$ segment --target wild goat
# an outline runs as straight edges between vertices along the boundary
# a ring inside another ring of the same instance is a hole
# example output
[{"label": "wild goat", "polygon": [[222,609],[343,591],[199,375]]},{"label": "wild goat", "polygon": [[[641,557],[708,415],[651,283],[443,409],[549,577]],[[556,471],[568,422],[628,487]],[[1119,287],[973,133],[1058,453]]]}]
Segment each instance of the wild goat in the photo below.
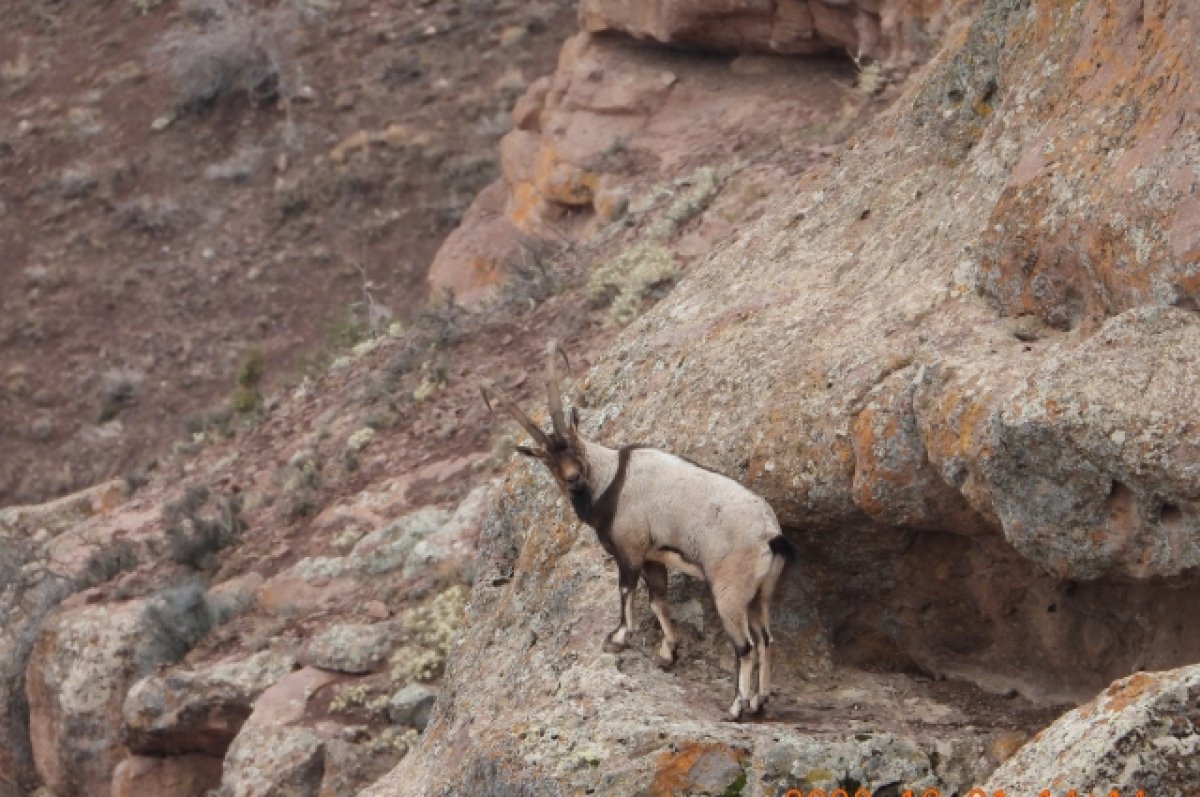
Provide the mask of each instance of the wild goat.
[{"label": "wild goat", "polygon": [[[545,434],[511,398],[488,382],[482,385],[483,398],[490,412],[493,400],[514,417],[537,443],[537,447],[517,446],[519,453],[542,460],[570,501],[579,519],[594,529],[603,548],[617,561],[619,579],[620,625],[605,639],[604,650],[614,652],[626,648],[634,625],[633,602],[639,577],[645,581],[663,638],[655,657],[660,666],[669,667],[676,661],[678,639],[671,623],[666,602],[669,568],[709,582],[718,615],[735,650],[735,698],[728,714],[738,720],[746,710],[757,714],[767,702],[770,685],[770,601],[786,562],[795,559],[795,549],[783,536],[775,514],[766,501],[737,482],[670,453],[636,444],[615,450],[585,439],[578,431],[578,413],[573,407],[568,420],[564,413],[556,367],[558,357],[567,358],[555,340],[548,345],[546,386],[553,432]],[[758,667],[757,690],[753,684],[754,666]]]}]

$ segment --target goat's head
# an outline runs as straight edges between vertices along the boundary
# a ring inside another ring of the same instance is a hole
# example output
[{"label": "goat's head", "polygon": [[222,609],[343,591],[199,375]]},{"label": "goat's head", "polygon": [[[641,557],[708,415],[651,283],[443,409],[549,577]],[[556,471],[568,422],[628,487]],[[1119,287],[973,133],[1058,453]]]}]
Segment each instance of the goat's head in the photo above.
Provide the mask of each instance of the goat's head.
[{"label": "goat's head", "polygon": [[481,385],[481,392],[490,412],[493,400],[517,420],[538,445],[534,446],[517,446],[516,450],[521,454],[541,460],[564,490],[569,492],[586,487],[590,475],[589,466],[578,430],[578,416],[574,407],[567,417],[563,409],[556,362],[560,356],[570,369],[565,352],[554,339],[547,346],[546,384],[548,403],[553,429],[548,435],[532,421],[509,396],[488,381]]}]

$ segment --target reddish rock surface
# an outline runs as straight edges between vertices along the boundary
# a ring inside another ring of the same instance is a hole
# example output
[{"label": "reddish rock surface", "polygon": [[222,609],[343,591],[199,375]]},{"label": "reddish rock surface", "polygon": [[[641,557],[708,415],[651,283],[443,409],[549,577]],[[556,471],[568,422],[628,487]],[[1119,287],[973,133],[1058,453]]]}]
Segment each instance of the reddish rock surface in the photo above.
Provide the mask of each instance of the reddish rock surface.
[{"label": "reddish rock surface", "polygon": [[158,757],[133,756],[122,761],[114,770],[111,796],[117,797],[203,797],[219,785],[221,777],[222,757],[197,754],[164,758]]},{"label": "reddish rock surface", "polygon": [[962,15],[971,3],[960,0],[854,0],[847,2],[836,0],[582,0],[579,13],[581,28],[590,32],[620,32],[674,46],[687,46],[739,52],[767,52],[783,54],[809,54],[839,49],[858,57],[889,60],[914,59],[927,53],[930,41],[936,41],[948,22]]}]

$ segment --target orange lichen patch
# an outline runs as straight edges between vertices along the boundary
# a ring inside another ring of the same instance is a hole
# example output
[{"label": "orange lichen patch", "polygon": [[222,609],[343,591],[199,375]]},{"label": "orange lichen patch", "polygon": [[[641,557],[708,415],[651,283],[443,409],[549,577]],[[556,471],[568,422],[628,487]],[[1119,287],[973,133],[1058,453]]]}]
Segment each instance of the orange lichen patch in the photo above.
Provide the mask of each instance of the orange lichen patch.
[{"label": "orange lichen patch", "polygon": [[532,183],[522,182],[511,185],[511,195],[508,203],[507,214],[509,219],[516,228],[529,232],[540,217],[538,210],[542,202],[542,198]]},{"label": "orange lichen patch", "polygon": [[955,456],[961,457],[976,450],[978,446],[978,435],[986,419],[987,407],[984,402],[971,400],[962,395],[960,391],[951,389],[946,391],[939,403],[937,415],[943,422],[933,425],[929,449],[944,458]]},{"label": "orange lichen patch", "polygon": [[696,791],[696,777],[701,770],[724,765],[731,769],[740,765],[741,752],[720,743],[701,743],[693,742],[684,744],[677,751],[665,750],[658,755],[658,766],[650,791],[654,797],[672,797]]},{"label": "orange lichen patch", "polygon": [[411,131],[405,125],[393,124],[384,129],[372,131],[366,130],[359,130],[344,139],[331,150],[329,157],[335,163],[341,164],[346,162],[351,155],[358,154],[365,158],[370,148],[375,145],[381,145],[394,149],[401,149],[411,143],[421,143],[414,141]]},{"label": "orange lichen patch", "polygon": [[1002,763],[1012,757],[1028,740],[1028,734],[1017,731],[1003,731],[991,743],[989,747],[989,756],[998,763]]},{"label": "orange lichen patch", "polygon": [[852,486],[855,503],[869,515],[877,516],[883,513],[886,507],[879,490],[881,483],[900,485],[910,482],[914,475],[911,468],[890,467],[884,460],[889,444],[901,431],[900,422],[894,413],[884,414],[874,408],[866,408],[855,418],[852,428],[853,451],[855,463],[854,481]]},{"label": "orange lichen patch", "polygon": [[579,206],[590,205],[598,185],[599,175],[563,160],[554,146],[548,143],[543,145],[538,153],[534,170],[533,181],[539,193],[546,200],[568,206]]},{"label": "orange lichen patch", "polygon": [[1158,685],[1158,680],[1145,672],[1139,672],[1127,678],[1110,686],[1104,693],[1105,701],[1104,706],[1105,710],[1115,713],[1123,710],[1135,702]]}]

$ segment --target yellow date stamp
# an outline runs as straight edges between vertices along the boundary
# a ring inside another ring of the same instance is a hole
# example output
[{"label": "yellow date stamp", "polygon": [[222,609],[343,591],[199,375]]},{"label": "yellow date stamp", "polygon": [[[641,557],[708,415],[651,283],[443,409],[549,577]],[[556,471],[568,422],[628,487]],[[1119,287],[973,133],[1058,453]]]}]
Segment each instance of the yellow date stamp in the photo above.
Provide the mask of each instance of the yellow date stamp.
[{"label": "yellow date stamp", "polygon": [[[1105,791],[1066,789],[1042,789],[1035,794],[1023,795],[1009,793],[1002,789],[987,791],[981,788],[972,788],[961,797],[1146,797],[1144,790],[1120,792],[1117,788]],[[792,788],[783,793],[782,797],[875,797],[871,791],[863,787],[859,787],[852,792],[842,788],[837,788],[827,791],[817,788],[806,791],[798,788]],[[895,792],[894,786],[888,789],[889,794],[895,794],[899,797],[943,797],[938,789],[930,788],[919,790],[909,789]]]}]

